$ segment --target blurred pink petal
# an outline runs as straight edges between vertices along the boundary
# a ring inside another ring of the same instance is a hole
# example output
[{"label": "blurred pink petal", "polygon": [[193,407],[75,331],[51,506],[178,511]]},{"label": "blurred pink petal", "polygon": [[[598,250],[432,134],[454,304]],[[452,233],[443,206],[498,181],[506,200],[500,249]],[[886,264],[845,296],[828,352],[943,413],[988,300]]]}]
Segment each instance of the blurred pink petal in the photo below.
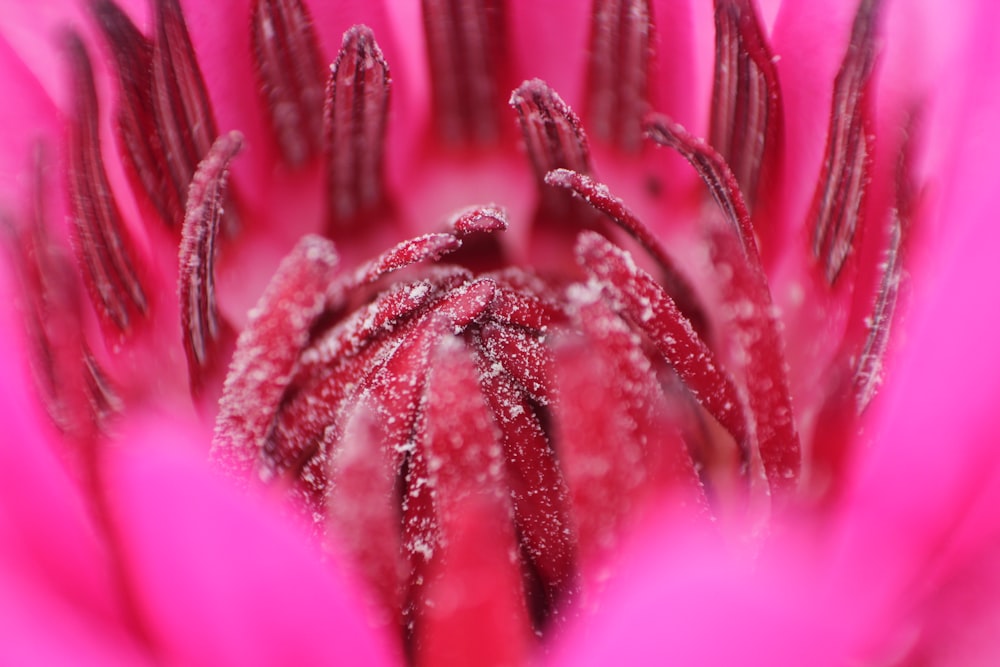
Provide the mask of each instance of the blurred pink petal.
[{"label": "blurred pink petal", "polygon": [[124,552],[140,603],[159,651],[177,664],[330,664],[389,665],[391,656],[366,619],[357,591],[338,572],[335,555],[328,565],[295,523],[276,507],[236,489],[207,468],[199,454],[178,446],[178,441],[198,435],[168,428],[159,420],[134,426],[133,451],[123,452],[108,467],[108,488]]}]

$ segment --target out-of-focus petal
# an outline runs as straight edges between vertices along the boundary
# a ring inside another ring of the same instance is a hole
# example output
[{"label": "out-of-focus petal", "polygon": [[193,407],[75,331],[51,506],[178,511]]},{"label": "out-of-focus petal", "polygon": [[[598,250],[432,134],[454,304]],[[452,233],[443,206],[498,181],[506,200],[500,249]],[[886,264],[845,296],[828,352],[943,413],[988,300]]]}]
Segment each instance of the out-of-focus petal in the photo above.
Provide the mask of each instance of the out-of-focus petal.
[{"label": "out-of-focus petal", "polygon": [[335,557],[327,564],[296,522],[261,498],[234,489],[182,441],[195,436],[157,421],[135,425],[134,433],[126,435],[133,448],[116,456],[108,472],[110,495],[123,545],[124,558],[154,642],[169,659],[187,665],[357,664],[378,666],[391,662],[387,645],[367,624],[365,609],[353,586],[340,575]]},{"label": "out-of-focus petal", "polygon": [[106,549],[101,545],[80,488],[57,458],[58,441],[46,416],[37,404],[27,376],[23,341],[11,323],[17,321],[10,276],[5,269],[0,277],[0,378],[0,402],[4,433],[0,441],[0,591],[0,665],[111,665],[144,664],[136,642],[128,635],[107,567]]},{"label": "out-of-focus petal", "polygon": [[[0,71],[3,75],[0,79],[0,98],[7,101],[0,106],[0,127],[18,129],[0,133],[0,212],[8,216],[19,218],[30,214],[29,205],[34,183],[33,156],[37,144],[43,140],[48,140],[49,144],[55,144],[54,137],[58,136],[59,120],[58,113],[50,98],[37,79],[6,40],[4,35],[0,34]],[[61,209],[52,205],[57,202],[49,202],[52,212],[61,217]],[[55,152],[56,145],[46,145],[41,148],[50,152]]]},{"label": "out-of-focus petal", "polygon": [[939,576],[949,576],[954,566],[992,544],[1000,533],[1000,451],[996,446],[1000,433],[996,399],[1000,392],[1000,351],[994,336],[1000,325],[1000,311],[994,305],[1000,271],[995,250],[1000,243],[996,217],[1000,202],[993,173],[1000,137],[996,119],[1000,113],[1000,82],[996,66],[1000,58],[992,27],[1000,17],[1000,8],[983,1],[969,15],[970,32],[950,71],[958,81],[946,84],[953,108],[941,111],[940,119],[956,124],[960,134],[952,147],[933,146],[938,154],[931,176],[938,180],[938,223],[921,239],[929,244],[916,266],[913,279],[916,293],[908,334],[891,363],[893,371],[883,390],[883,402],[874,422],[872,450],[866,452],[850,495],[848,533],[857,551],[885,551],[899,559],[882,583],[891,596],[898,589],[916,592],[933,588]]},{"label": "out-of-focus petal", "polygon": [[616,574],[596,604],[596,611],[563,637],[551,665],[582,667],[612,664],[647,665],[677,664],[690,665],[845,665],[858,652],[867,618],[853,609],[847,588],[824,587],[818,558],[796,545],[781,543],[758,557],[747,544],[730,544],[689,524],[679,528],[676,516],[662,516],[647,526],[615,565]]},{"label": "out-of-focus petal", "polygon": [[[43,3],[27,3],[16,0],[0,0],[0,42],[6,41],[30,69],[50,97],[58,102],[61,108],[65,108],[68,101],[68,92],[65,82],[65,69],[57,46],[61,31],[69,25],[80,25],[83,20],[83,4],[70,0],[55,0]],[[4,69],[5,77],[8,70]]]}]

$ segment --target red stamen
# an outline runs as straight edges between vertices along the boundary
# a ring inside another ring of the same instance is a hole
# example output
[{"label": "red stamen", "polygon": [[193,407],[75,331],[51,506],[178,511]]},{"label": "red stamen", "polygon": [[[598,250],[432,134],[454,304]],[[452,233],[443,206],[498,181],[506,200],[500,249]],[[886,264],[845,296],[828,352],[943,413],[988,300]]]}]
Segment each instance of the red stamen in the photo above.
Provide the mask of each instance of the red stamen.
[{"label": "red stamen", "polygon": [[725,313],[735,332],[736,349],[732,353],[743,363],[748,401],[755,419],[758,444],[769,482],[777,488],[794,486],[801,469],[801,449],[794,422],[782,341],[771,295],[760,261],[749,215],[734,175],[718,154],[703,142],[694,138],[678,125],[662,116],[653,116],[648,122],[649,136],[657,143],[675,148],[695,167],[724,213],[727,227],[710,229],[712,258],[718,275],[724,278],[719,285]]},{"label": "red stamen", "polygon": [[422,0],[423,17],[431,76],[435,130],[445,142],[453,145],[494,143],[501,135],[502,99],[507,87],[505,69],[508,58],[507,53],[504,0]]},{"label": "red stamen", "polygon": [[503,325],[487,323],[481,326],[479,333],[480,351],[493,362],[490,372],[496,373],[503,370],[532,401],[542,406],[547,406],[552,389],[550,385],[553,370],[551,354],[541,339],[541,334]]},{"label": "red stamen", "polygon": [[[218,133],[207,91],[178,0],[156,0],[156,34],[153,44],[152,67],[152,106],[158,135],[163,147],[163,164],[180,196],[180,201],[186,205],[189,184],[199,164],[208,153]],[[167,221],[171,227],[180,226],[182,219]]]},{"label": "red stamen", "polygon": [[412,480],[430,490],[438,533],[424,537],[436,543],[428,565],[426,581],[416,594],[416,664],[437,665],[466,661],[484,665],[518,664],[526,660],[531,632],[523,591],[510,499],[505,479],[500,434],[484,399],[478,373],[462,341],[447,337],[437,345],[427,382],[424,417],[417,430],[417,447],[425,453],[427,477]]},{"label": "red stamen", "polygon": [[216,141],[194,175],[189,192],[180,248],[179,293],[184,346],[187,358],[191,388],[194,393],[199,393],[207,374],[225,360],[219,358],[222,348],[234,335],[229,323],[220,319],[216,302],[215,279],[216,244],[223,211],[223,200],[230,162],[243,147],[242,135],[232,131]]},{"label": "red stamen", "polygon": [[497,299],[490,318],[504,325],[520,327],[538,334],[546,334],[554,324],[560,324],[566,321],[566,315],[561,306],[539,294],[534,294],[523,285],[510,284],[509,275],[504,273],[501,288],[498,292]]},{"label": "red stamen", "polygon": [[89,57],[78,35],[71,34],[67,42],[74,70],[74,101],[76,109],[71,125],[69,182],[76,250],[86,286],[99,316],[105,325],[125,334],[131,332],[137,320],[147,316],[149,307],[136,266],[136,253],[132,240],[125,227],[107,176],[101,154],[97,96]]},{"label": "red stamen", "polygon": [[716,54],[710,138],[710,142],[731,168],[741,188],[749,208],[753,209],[768,178],[774,178],[780,154],[783,126],[781,98],[775,62],[752,0],[715,0]]},{"label": "red stamen", "polygon": [[301,0],[255,0],[251,18],[251,38],[255,69],[274,133],[284,158],[291,166],[298,166],[310,160],[318,153],[322,136],[324,89],[322,60],[316,35],[308,10]]},{"label": "red stamen", "polygon": [[404,584],[407,574],[401,551],[400,520],[397,496],[397,469],[383,429],[368,406],[362,404],[355,408],[338,446],[331,453],[328,469],[330,483],[326,506],[329,526],[337,537],[338,547],[346,548],[355,563],[359,565],[367,583],[376,591],[384,610],[389,610],[388,622],[397,628],[402,622]]},{"label": "red stamen", "polygon": [[350,281],[344,283],[345,288],[349,289],[374,282],[382,277],[416,263],[426,261],[435,261],[461,247],[462,241],[458,236],[448,233],[432,233],[401,242],[375,259],[365,263],[355,271]]},{"label": "red stamen", "polygon": [[586,136],[578,118],[569,106],[543,81],[535,79],[525,82],[511,94],[510,106],[516,110],[528,154],[538,180],[542,184],[547,173],[553,169],[565,168],[582,173],[591,172],[590,154]]},{"label": "red stamen", "polygon": [[[314,459],[321,463],[329,449],[337,443],[346,419],[355,402],[368,393],[375,399],[372,404],[387,421],[390,443],[402,449],[410,436],[413,420],[418,417],[417,400],[426,370],[426,355],[433,337],[442,335],[443,325],[453,332],[459,332],[483,315],[493,298],[497,286],[490,280],[479,280],[457,287],[419,310],[408,312],[407,322],[392,322],[391,335],[359,340],[361,346],[353,356],[339,355],[328,364],[304,365],[291,381],[274,418],[274,427],[265,442],[262,453],[266,474],[298,473]],[[311,479],[299,473],[311,503],[321,498],[325,488],[325,472],[320,470],[321,476]],[[311,356],[307,350],[302,358]]]},{"label": "red stamen", "polygon": [[711,259],[717,274],[724,279],[719,284],[723,310],[734,332],[734,348],[729,352],[743,368],[748,402],[756,423],[757,442],[767,478],[773,489],[794,489],[801,471],[802,461],[801,448],[794,421],[782,341],[770,293],[762,274],[749,264],[736,239],[728,228],[717,228],[710,232]]},{"label": "red stamen", "polygon": [[303,351],[300,361],[300,373],[322,374],[324,366],[337,363],[355,356],[383,337],[395,334],[400,326],[416,314],[424,311],[448,292],[470,282],[472,274],[456,266],[436,271],[422,280],[397,284],[378,293],[374,300],[360,308],[315,339],[313,344]]},{"label": "red stamen", "polygon": [[453,218],[450,225],[460,237],[469,234],[485,232],[494,232],[506,230],[508,225],[507,214],[505,208],[494,206],[475,206],[462,211]]},{"label": "red stamen", "polygon": [[127,170],[135,191],[143,194],[162,221],[169,226],[176,226],[183,219],[186,184],[179,186],[165,169],[167,162],[156,121],[152,95],[152,70],[153,44],[136,27],[128,16],[112,0],[96,0],[93,5],[94,14],[115,59],[121,95],[117,118],[119,133]]},{"label": "red stamen", "polygon": [[493,206],[477,207],[466,209],[454,215],[448,225],[463,239],[463,246],[452,259],[452,261],[480,273],[496,270],[508,265],[505,249],[499,236],[493,232],[506,230],[507,226],[507,214],[504,208]]},{"label": "red stamen", "polygon": [[613,196],[605,184],[599,183],[588,176],[565,169],[557,169],[548,173],[545,178],[546,184],[569,189],[581,199],[603,214],[638,242],[650,255],[660,268],[666,289],[677,306],[699,331],[704,331],[707,321],[704,309],[690,283],[676,267],[660,241],[627,207],[623,201]]},{"label": "red stamen", "polygon": [[570,107],[543,81],[535,79],[525,82],[512,93],[509,104],[516,110],[525,146],[539,185],[541,197],[534,225],[560,223],[576,229],[589,226],[595,218],[593,211],[557,190],[545,187],[545,175],[554,169],[565,168],[581,173],[589,173],[591,169],[589,145],[580,121]]},{"label": "red stamen", "polygon": [[648,0],[596,0],[593,5],[587,79],[587,96],[586,119],[596,136],[630,153],[638,152],[642,146],[643,133],[642,122],[650,106],[650,71],[654,57],[653,42],[653,23]]},{"label": "red stamen", "polygon": [[522,379],[516,383],[506,364],[501,372],[497,366],[514,345],[497,345],[498,339],[504,335],[501,327],[484,325],[481,330],[484,341],[477,341],[474,347],[479,351],[477,364],[485,398],[503,435],[504,459],[516,523],[524,554],[538,572],[543,587],[541,599],[530,599],[532,609],[537,610],[536,619],[545,617],[574,582],[576,553],[568,511],[569,506],[568,493],[553,446],[541,423],[538,406],[548,404],[548,397],[538,400],[543,388],[551,391],[551,375],[546,375],[537,386]]},{"label": "red stamen", "polygon": [[674,425],[666,417],[666,398],[636,334],[594,294],[580,293],[570,295],[578,304],[578,323],[585,339],[566,341],[558,350],[557,392],[560,397],[560,409],[553,411],[554,425],[558,438],[560,459],[570,493],[580,558],[593,562],[614,545],[630,517],[634,517],[644,501],[668,489],[681,490],[696,499],[704,496],[694,465]]},{"label": "red stamen", "polygon": [[654,114],[647,119],[646,127],[648,135],[657,144],[674,149],[693,166],[708,188],[711,195],[722,210],[726,221],[732,224],[739,238],[748,259],[754,265],[760,266],[759,254],[749,213],[734,174],[721,156],[701,139],[692,135],[680,125],[660,114]]},{"label": "red stamen", "polygon": [[364,26],[354,26],[345,33],[342,45],[327,85],[324,118],[324,153],[327,165],[327,189],[329,226],[333,234],[355,229],[359,221],[376,213],[388,206],[384,190],[383,161],[386,121],[391,80],[388,67],[370,30]]},{"label": "red stamen", "polygon": [[635,327],[644,332],[685,384],[713,417],[728,430],[741,448],[745,461],[749,456],[751,444],[742,401],[730,376],[722,369],[714,354],[694,330],[689,322],[680,312],[670,297],[651,277],[636,266],[629,255],[596,233],[582,232],[577,244],[577,252],[582,268],[598,282],[616,309]]},{"label": "red stamen", "polygon": [[298,364],[301,353],[311,341],[313,328],[326,311],[327,304],[321,296],[332,279],[338,258],[331,242],[316,236],[305,236],[282,262],[257,305],[251,312],[249,323],[239,338],[220,406],[212,455],[239,477],[246,477],[257,463],[271,425],[288,387],[288,383]]},{"label": "red stamen", "polygon": [[834,84],[833,99],[824,160],[809,218],[813,224],[812,251],[820,263],[826,281],[833,286],[854,244],[856,230],[863,225],[866,188],[872,171],[871,84],[875,60],[875,37],[880,3],[876,0],[862,0],[853,24],[850,44]]}]

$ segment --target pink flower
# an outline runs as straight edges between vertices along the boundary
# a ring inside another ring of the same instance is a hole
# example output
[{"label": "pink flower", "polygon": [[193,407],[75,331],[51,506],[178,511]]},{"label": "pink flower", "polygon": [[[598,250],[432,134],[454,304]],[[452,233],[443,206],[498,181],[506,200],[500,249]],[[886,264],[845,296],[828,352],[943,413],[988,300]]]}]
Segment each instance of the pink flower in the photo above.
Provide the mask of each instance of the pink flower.
[{"label": "pink flower", "polygon": [[[19,293],[26,337],[5,331],[5,360],[27,359],[50,426],[27,398],[21,364],[9,364],[12,435],[27,447],[5,450],[5,530],[2,574],[11,581],[0,651],[18,663],[83,656],[95,662],[418,662],[486,661],[515,665],[555,641],[555,662],[610,661],[625,641],[635,662],[654,654],[763,662],[945,661],[991,654],[992,582],[994,458],[971,432],[943,452],[931,426],[907,432],[908,409],[983,425],[977,401],[942,402],[930,385],[977,386],[935,359],[957,348],[924,310],[970,292],[970,270],[949,268],[948,256],[963,249],[959,233],[935,228],[949,214],[977,232],[985,220],[983,150],[965,139],[986,123],[959,106],[973,95],[996,108],[984,7],[946,13],[930,2],[900,7],[867,0],[817,12],[809,3],[715,2],[715,65],[708,75],[709,17],[683,3],[595,2],[592,11],[517,2],[327,7],[277,0],[182,9],[172,0],[136,8],[99,0],[83,10],[9,7],[0,43],[9,88],[23,104],[10,113],[2,169],[12,263],[7,293]],[[912,347],[896,345],[910,284],[916,295]],[[914,51],[923,20],[937,22],[930,48]],[[952,90],[931,91],[937,76],[966,71]],[[944,323],[958,326],[976,307],[972,299]],[[960,351],[981,362],[989,351],[972,344]],[[977,622],[963,622],[959,609],[970,599]],[[179,417],[216,428],[167,426]],[[887,366],[890,391],[873,403]],[[565,34],[550,38],[550,10]],[[336,52],[328,81],[321,64]],[[935,296],[936,275],[951,289]]]}]

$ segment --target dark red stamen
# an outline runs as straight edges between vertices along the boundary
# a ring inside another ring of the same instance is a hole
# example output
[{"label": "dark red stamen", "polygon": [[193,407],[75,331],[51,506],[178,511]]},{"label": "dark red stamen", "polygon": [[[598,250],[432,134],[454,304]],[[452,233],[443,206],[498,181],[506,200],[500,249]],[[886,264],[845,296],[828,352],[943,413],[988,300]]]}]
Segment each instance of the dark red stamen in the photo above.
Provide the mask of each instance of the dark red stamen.
[{"label": "dark red stamen", "polygon": [[[491,314],[492,319],[501,323],[526,329],[540,335],[547,333],[553,324],[563,324],[567,321],[563,308],[552,300],[544,297],[540,292],[519,284],[506,284],[507,280],[498,293],[496,303]],[[505,273],[504,278],[510,277]]]},{"label": "dark red stamen", "polygon": [[420,261],[435,261],[461,247],[461,239],[456,235],[445,233],[432,233],[404,241],[378,257],[360,266],[354,273],[351,279],[343,283],[343,289],[348,290],[373,282],[386,275]]},{"label": "dark red stamen", "polygon": [[[339,374],[359,371],[382,345],[372,332],[392,331],[401,324],[392,316],[386,316],[381,327],[368,329],[356,319],[339,324],[345,343],[340,345],[330,342],[338,330],[330,331],[358,295],[360,288],[419,261],[434,260],[461,247],[461,241],[453,234],[431,234],[401,243],[352,272],[335,279],[332,274],[337,261],[333,245],[314,237],[306,237],[282,264],[252,315],[251,320],[238,343],[220,407],[214,454],[231,469],[248,473],[258,462],[267,464],[263,474],[270,475],[298,460],[319,435],[304,436],[302,432],[317,428],[315,405],[307,405],[300,426],[287,434],[278,425],[283,412],[295,412],[295,397],[312,390],[308,388]],[[420,294],[440,300],[441,294],[436,285],[413,285],[406,298],[414,305],[400,308],[396,317],[402,321],[429,307]],[[298,443],[280,466],[274,459],[285,436]],[[338,369],[329,369],[327,349],[338,349]],[[337,391],[325,397],[331,411],[340,399]],[[243,416],[252,404],[256,415],[260,419]],[[450,286],[453,281],[443,274],[440,282]],[[376,312],[382,311],[387,301],[379,300]],[[347,341],[354,348],[347,351]]]},{"label": "dark red stamen", "polygon": [[505,76],[506,56],[505,0],[422,0],[423,18],[431,76],[435,130],[445,142],[453,145],[494,143],[501,135],[502,101],[508,87]]},{"label": "dark red stamen", "polygon": [[256,307],[251,311],[248,325],[240,335],[220,405],[213,451],[213,456],[239,477],[246,477],[256,465],[268,431],[288,387],[288,382],[298,365],[301,353],[311,341],[313,330],[326,311],[327,303],[321,296],[333,278],[339,260],[331,242],[317,236],[305,236],[282,262]]},{"label": "dark red stamen", "polygon": [[552,365],[551,354],[535,336],[503,326],[487,323],[480,328],[480,339],[473,345],[478,351],[478,368],[486,399],[503,435],[504,457],[516,521],[527,558],[538,571],[544,587],[544,600],[532,601],[535,606],[550,608],[557,597],[565,594],[575,571],[575,552],[568,513],[568,492],[552,445],[539,416],[539,406],[549,405]]},{"label": "dark red stamen", "polygon": [[753,209],[759,197],[761,188],[769,177],[774,177],[780,153],[783,125],[780,91],[774,59],[752,0],[715,0],[716,49],[715,72],[711,118],[710,142],[731,168],[741,188],[749,208]]},{"label": "dark red stamen", "polygon": [[[503,451],[493,413],[485,401],[479,373],[463,340],[446,337],[436,346],[426,384],[425,413],[417,427],[416,444],[425,457],[427,477],[419,481],[430,491],[438,531],[423,534],[433,551],[426,570],[426,580],[417,590],[415,628],[417,663],[430,665],[469,660],[476,664],[520,664],[527,656],[531,634],[513,524],[513,513],[504,468]],[[479,624],[488,619],[486,631]]]},{"label": "dark red stamen", "polygon": [[675,149],[693,166],[708,188],[711,195],[720,207],[727,222],[733,225],[749,261],[759,266],[759,254],[750,215],[740,190],[739,183],[721,155],[700,139],[691,134],[680,125],[663,115],[655,114],[648,119],[646,127],[649,136],[655,143]]},{"label": "dark red stamen", "polygon": [[835,81],[827,141],[822,168],[810,213],[813,255],[818,259],[826,281],[833,285],[854,245],[855,232],[863,223],[866,189],[872,171],[871,84],[875,61],[875,39],[880,3],[876,0],[862,0],[853,24],[850,44]]},{"label": "dark red stamen", "polygon": [[630,517],[646,498],[669,489],[682,490],[692,499],[704,500],[701,485],[688,451],[674,424],[666,416],[666,397],[636,334],[597,296],[581,285],[582,293],[569,294],[578,307],[577,320],[583,339],[568,339],[559,347],[556,380],[560,406],[553,412],[554,428],[560,444],[559,455],[570,493],[575,538],[581,558],[592,562],[607,554]]},{"label": "dark red stamen", "polygon": [[569,189],[591,206],[602,213],[633,238],[650,254],[659,267],[666,290],[682,313],[702,333],[707,323],[706,314],[693,288],[687,279],[677,268],[660,241],[628,208],[621,199],[614,197],[606,186],[583,174],[564,169],[557,169],[548,173],[545,178],[546,184]]},{"label": "dark red stamen", "polygon": [[541,201],[538,208],[536,224],[569,221],[575,226],[588,225],[594,218],[593,212],[586,206],[574,201],[572,197],[544,185],[546,174],[555,169],[564,168],[587,175],[592,169],[588,142],[580,120],[568,105],[543,81],[535,79],[525,82],[512,93],[509,104],[516,110],[526,149],[541,190]]},{"label": "dark red stamen", "polygon": [[391,80],[388,67],[370,30],[364,26],[354,26],[345,33],[342,45],[327,85],[324,118],[324,152],[327,168],[328,219],[332,234],[355,229],[360,218],[369,217],[387,205],[383,172],[384,142]]},{"label": "dark red stamen", "polygon": [[592,132],[599,138],[631,153],[637,152],[642,146],[643,133],[642,122],[650,106],[650,72],[654,56],[653,46],[654,40],[653,23],[648,0],[596,0],[593,5],[587,78],[587,96],[586,117]]},{"label": "dark red stamen", "polygon": [[749,404],[756,422],[757,441],[769,482],[777,488],[794,486],[801,468],[801,448],[794,422],[782,341],[776,314],[766,276],[761,266],[750,218],[735,177],[721,157],[710,147],[665,117],[657,115],[650,118],[647,126],[650,137],[657,143],[675,148],[699,173],[724,214],[726,226],[710,228],[712,260],[721,279],[719,284],[724,313],[735,331],[738,357],[742,358]]},{"label": "dark red stamen", "polygon": [[136,252],[119,210],[106,173],[101,153],[97,96],[89,57],[80,38],[73,33],[67,40],[73,67],[73,92],[76,109],[71,124],[69,184],[76,251],[88,291],[102,321],[122,333],[129,333],[140,319],[147,315],[149,306],[136,266]]},{"label": "dark red stamen", "polygon": [[523,330],[503,324],[489,322],[482,325],[479,330],[478,349],[492,362],[490,372],[504,371],[515,384],[533,401],[542,406],[549,405],[550,378],[553,370],[551,355],[547,347],[540,339],[540,335],[535,330]]},{"label": "dark red stamen", "polygon": [[[178,0],[156,0],[156,33],[153,43],[152,68],[152,106],[158,135],[163,147],[163,163],[181,202],[186,204],[189,185],[200,162],[208,153],[218,133],[210,101]],[[181,219],[167,221],[170,226],[180,228]]]},{"label": "dark red stamen", "polygon": [[115,59],[121,93],[117,119],[124,161],[135,191],[148,200],[155,212],[167,225],[176,226],[182,221],[186,187],[178,186],[166,169],[167,160],[155,118],[152,94],[152,70],[153,44],[138,29],[127,15],[112,0],[97,0],[93,6],[94,14]]},{"label": "dark red stamen", "polygon": [[722,368],[711,350],[693,329],[690,323],[680,312],[668,294],[647,274],[636,266],[629,255],[596,233],[583,231],[577,244],[577,252],[581,266],[591,276],[597,280],[616,308],[633,326],[644,332],[685,384],[714,418],[728,430],[743,451],[745,460],[749,457],[750,439],[742,402],[732,379]]},{"label": "dark red stamen", "polygon": [[324,85],[324,68],[314,27],[308,10],[301,0],[255,0],[251,18],[251,41],[256,72],[271,124],[284,159],[292,166],[298,166],[308,161],[318,154],[322,136]]},{"label": "dark red stamen", "polygon": [[591,169],[589,146],[580,120],[568,105],[543,81],[536,79],[525,82],[512,93],[509,104],[517,113],[525,145],[537,179],[541,184],[549,171],[560,167],[583,173],[589,173]]},{"label": "dark red stamen", "polygon": [[216,245],[223,212],[224,195],[230,162],[243,147],[242,137],[237,131],[222,136],[216,141],[194,175],[189,193],[180,249],[179,293],[183,338],[192,390],[199,391],[207,373],[223,359],[219,359],[220,348],[233,333],[228,323],[220,318],[216,301],[215,278]]},{"label": "dark red stamen", "polygon": [[757,442],[767,478],[773,489],[794,489],[801,471],[802,459],[801,447],[794,421],[783,346],[775,311],[767,284],[748,262],[731,230],[717,227],[710,232],[711,259],[718,275],[724,277],[719,283],[722,310],[734,332],[735,349],[730,353],[743,367],[748,402],[756,423]]}]

